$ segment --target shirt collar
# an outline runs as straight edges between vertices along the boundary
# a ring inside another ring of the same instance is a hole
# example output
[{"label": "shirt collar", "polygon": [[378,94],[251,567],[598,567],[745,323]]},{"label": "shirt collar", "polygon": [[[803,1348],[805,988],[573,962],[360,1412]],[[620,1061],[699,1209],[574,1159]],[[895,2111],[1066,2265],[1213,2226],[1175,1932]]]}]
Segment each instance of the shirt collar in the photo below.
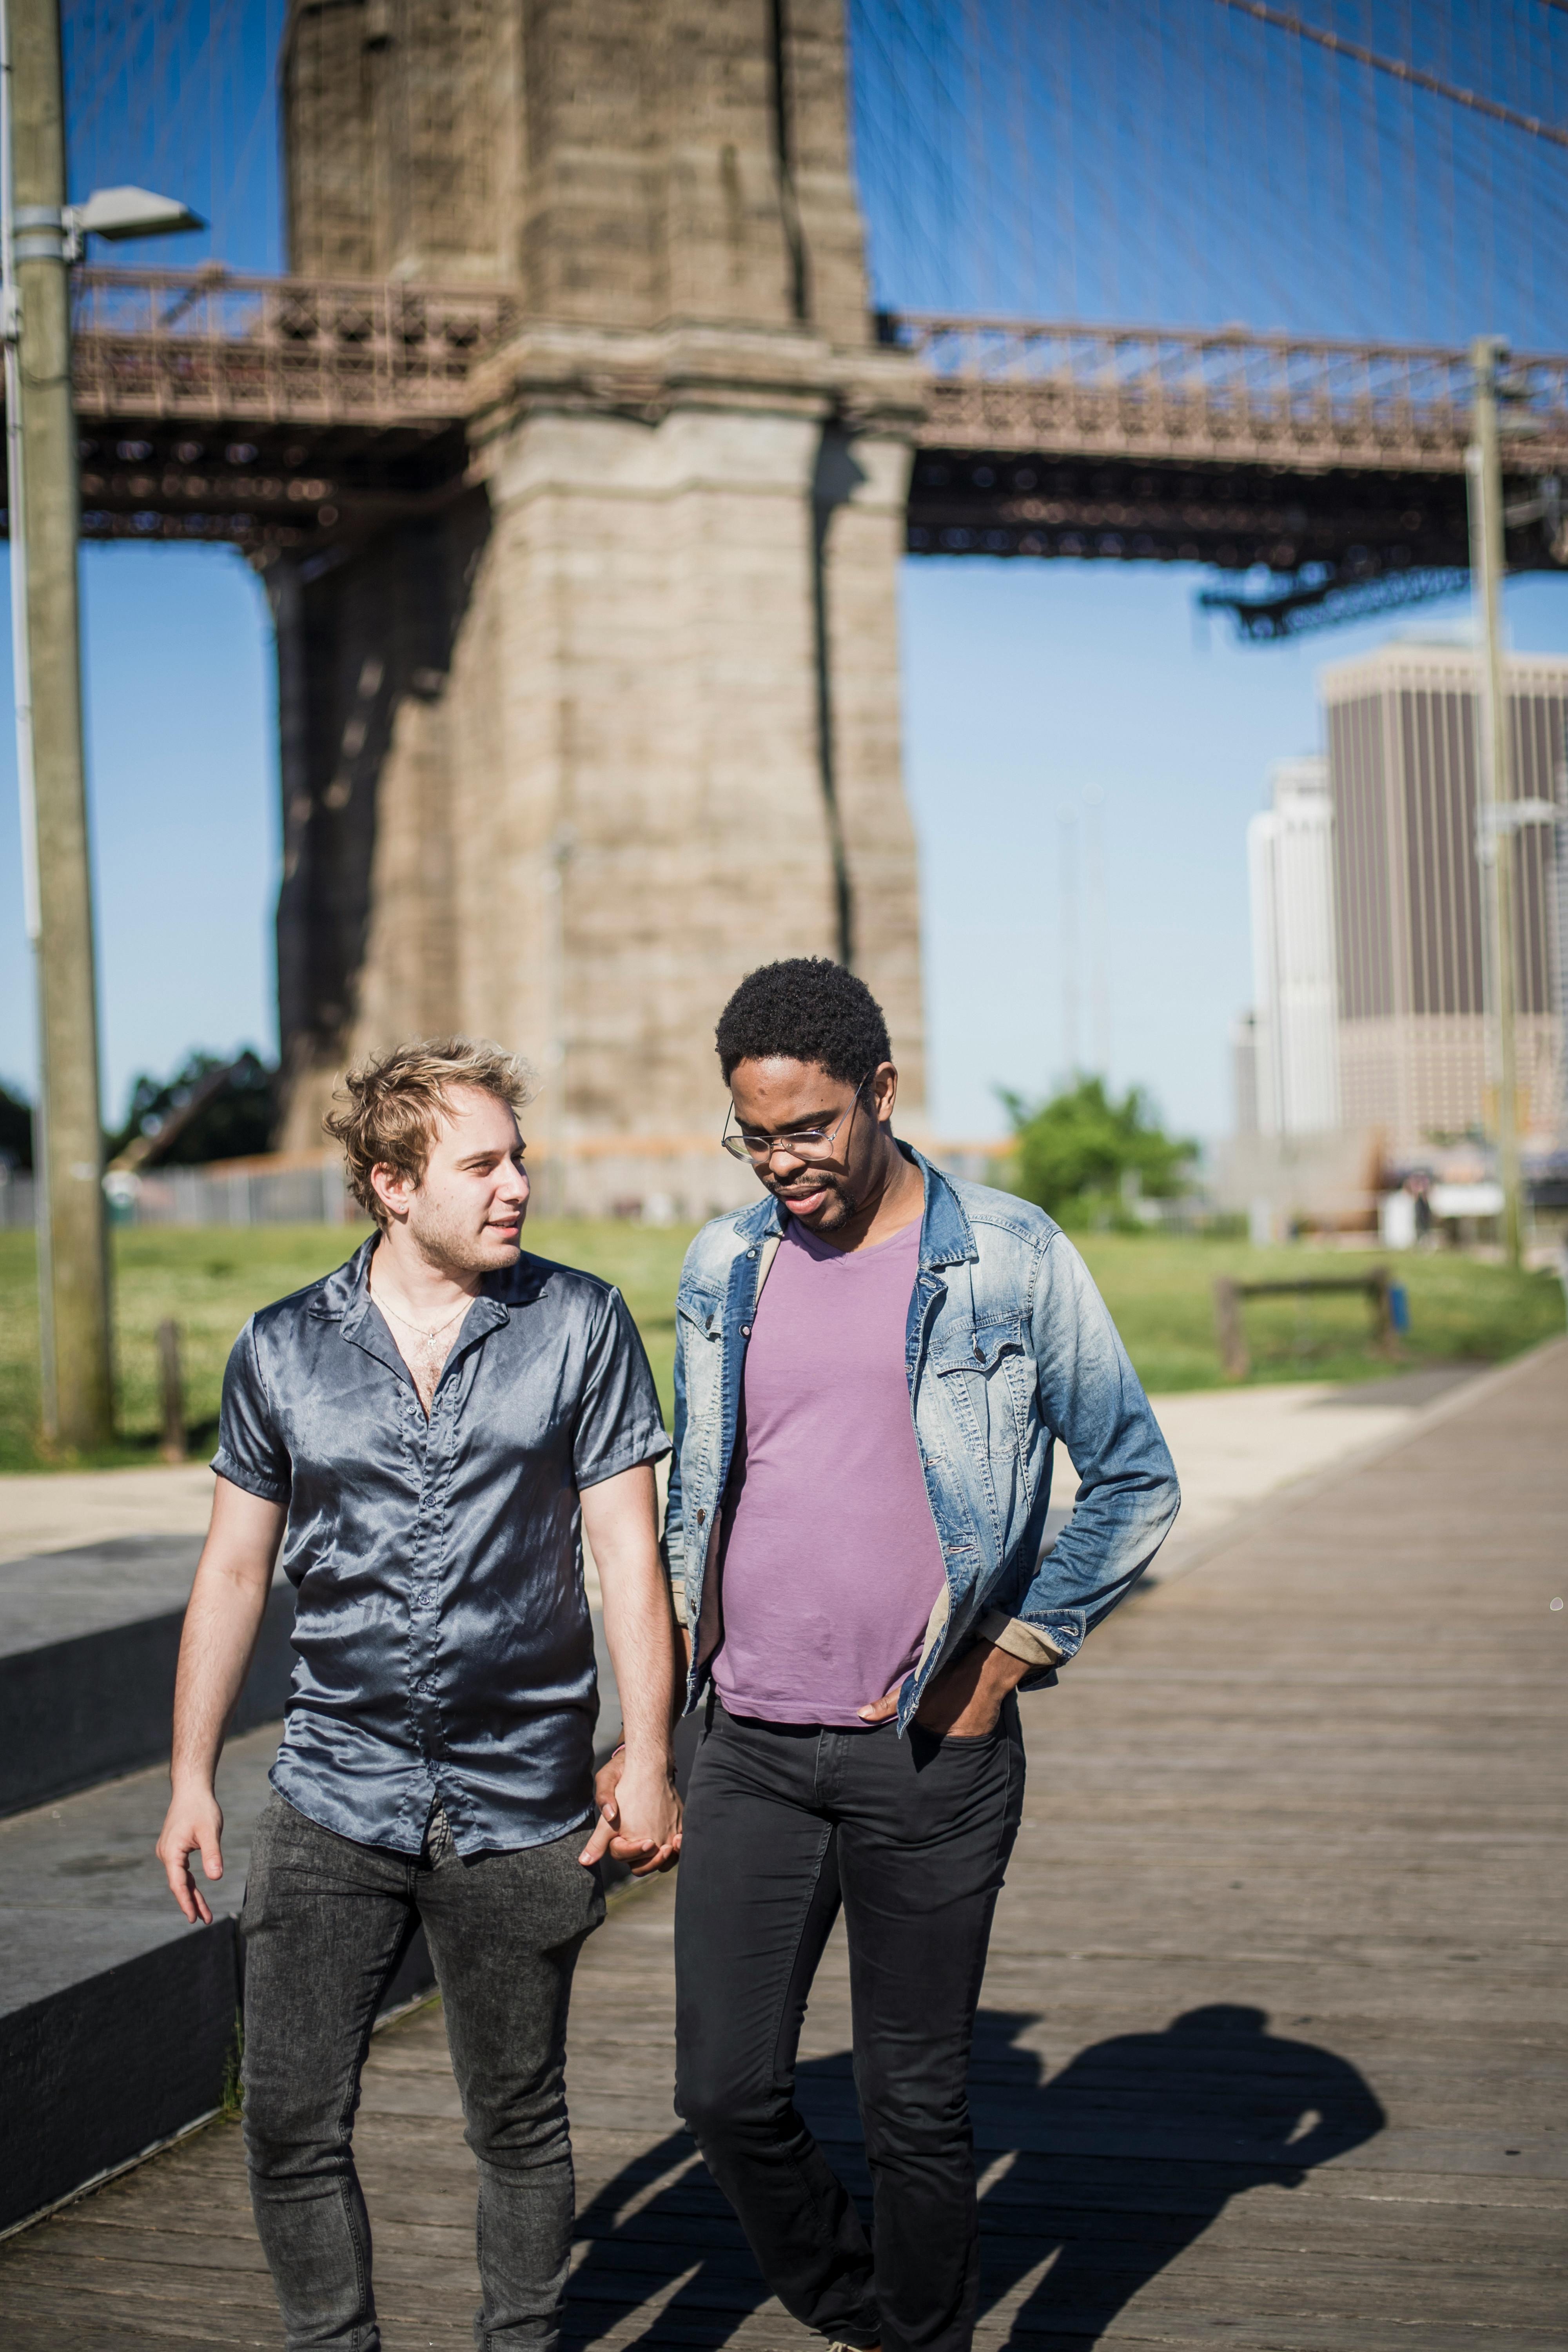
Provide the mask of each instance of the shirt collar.
[{"label": "shirt collar", "polygon": [[[375,1233],[366,1238],[349,1259],[319,1285],[309,1312],[320,1319],[340,1322],[342,1338],[362,1346],[402,1373],[405,1369],[395,1347],[389,1356],[380,1335],[384,1328],[377,1308],[375,1322],[366,1325],[374,1304],[370,1289],[370,1263],[380,1238]],[[485,1276],[483,1286],[461,1326],[453,1355],[510,1320],[508,1301],[516,1306],[535,1294],[539,1286],[539,1265],[525,1252],[514,1266]]]},{"label": "shirt collar", "polygon": [[921,1271],[978,1259],[978,1252],[969,1222],[957,1194],[945,1176],[911,1146],[902,1146],[921,1171],[924,1187],[921,1252]]}]

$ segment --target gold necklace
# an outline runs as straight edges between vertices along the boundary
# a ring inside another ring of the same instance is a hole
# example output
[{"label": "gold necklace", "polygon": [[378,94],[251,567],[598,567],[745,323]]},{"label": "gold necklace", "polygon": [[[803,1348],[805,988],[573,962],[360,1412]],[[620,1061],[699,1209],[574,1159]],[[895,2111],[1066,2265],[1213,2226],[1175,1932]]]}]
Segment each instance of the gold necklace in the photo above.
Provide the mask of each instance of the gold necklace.
[{"label": "gold necklace", "polygon": [[463,1314],[473,1302],[471,1298],[465,1298],[458,1309],[442,1323],[433,1328],[423,1327],[399,1313],[384,1297],[375,1292],[373,1287],[371,1294],[373,1300],[384,1313],[388,1313],[396,1320],[428,1342],[435,1339]]}]

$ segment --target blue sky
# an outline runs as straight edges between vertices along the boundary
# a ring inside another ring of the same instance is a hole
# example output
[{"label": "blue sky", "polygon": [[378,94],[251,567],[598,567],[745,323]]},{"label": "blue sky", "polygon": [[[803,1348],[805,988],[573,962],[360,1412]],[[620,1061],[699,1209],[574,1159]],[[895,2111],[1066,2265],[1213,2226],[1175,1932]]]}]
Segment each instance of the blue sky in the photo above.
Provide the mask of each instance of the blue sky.
[{"label": "blue sky", "polygon": [[[1568,152],[1210,0],[848,0],[857,162],[878,297],[889,307],[1175,326],[1231,323],[1306,333],[1465,342],[1489,326],[1536,349],[1563,349],[1563,243],[1568,226]],[[1568,14],[1550,0],[1289,0],[1287,14],[1553,125],[1568,123]]]},{"label": "blue sky", "polygon": [[[853,0],[857,143],[878,299],[898,306],[1255,326],[1458,341],[1492,326],[1523,347],[1568,349],[1561,255],[1568,225],[1568,154],[1329,58],[1207,0]],[[1226,1125],[1226,1032],[1248,991],[1244,833],[1272,759],[1316,745],[1315,669],[1387,635],[1388,624],[1247,650],[1193,619],[1197,574],[1174,569],[921,559],[902,575],[907,774],[923,852],[928,1014],[936,1122],[950,1136],[996,1131],[995,1084],[1037,1091],[1064,1066],[1058,886],[1061,818],[1098,790],[1104,841],[1112,1077],[1148,1086],[1179,1128],[1210,1135]],[[107,547],[84,551],[87,676],[107,1109],[117,1113],[138,1069],[168,1070],[191,1047],[276,1046],[270,929],[278,869],[271,647],[264,599],[238,557],[218,549]],[[284,0],[130,11],[112,0],[67,0],[73,191],[131,177],[184,196],[213,219],[211,233],[116,257],[273,268],[279,257],[271,64]],[[1556,121],[1568,121],[1568,15],[1531,0],[1426,7],[1412,0],[1298,1],[1310,19]],[[34,1064],[10,729],[0,729],[0,1074],[30,1085]],[[1521,648],[1568,653],[1568,578],[1514,583],[1509,621]]]},{"label": "blue sky", "polygon": [[[269,622],[259,583],[236,554],[224,549],[88,546],[82,562],[88,745],[98,922],[100,1031],[106,1111],[117,1116],[138,1070],[167,1071],[192,1047],[276,1046],[270,921],[278,873],[272,658]],[[35,1067],[30,955],[24,939],[13,733],[0,730],[0,1075],[30,1086]],[[9,576],[5,577],[5,694],[9,700]]]}]

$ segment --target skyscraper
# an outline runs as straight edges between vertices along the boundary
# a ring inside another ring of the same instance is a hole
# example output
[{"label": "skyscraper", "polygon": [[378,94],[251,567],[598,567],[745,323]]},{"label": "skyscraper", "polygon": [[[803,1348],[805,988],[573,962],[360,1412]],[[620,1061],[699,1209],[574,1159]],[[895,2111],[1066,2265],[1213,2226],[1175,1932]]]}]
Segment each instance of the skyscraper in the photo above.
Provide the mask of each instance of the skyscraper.
[{"label": "skyscraper", "polygon": [[[1395,1157],[1489,1124],[1482,897],[1476,853],[1478,655],[1469,645],[1408,638],[1322,673],[1334,834],[1342,1104],[1346,1126],[1379,1129]],[[1513,866],[1519,1118],[1524,1134],[1549,1135],[1562,1116],[1562,1006],[1554,949],[1552,827],[1530,824],[1502,841]],[[1568,705],[1568,659],[1520,656],[1507,663],[1512,771],[1507,792],[1513,800],[1558,801]]]},{"label": "skyscraper", "polygon": [[1264,1135],[1290,1136],[1324,1133],[1339,1128],[1338,1013],[1331,803],[1325,761],[1313,756],[1278,762],[1271,772],[1271,807],[1253,817],[1247,829],[1254,982],[1257,1127]]}]

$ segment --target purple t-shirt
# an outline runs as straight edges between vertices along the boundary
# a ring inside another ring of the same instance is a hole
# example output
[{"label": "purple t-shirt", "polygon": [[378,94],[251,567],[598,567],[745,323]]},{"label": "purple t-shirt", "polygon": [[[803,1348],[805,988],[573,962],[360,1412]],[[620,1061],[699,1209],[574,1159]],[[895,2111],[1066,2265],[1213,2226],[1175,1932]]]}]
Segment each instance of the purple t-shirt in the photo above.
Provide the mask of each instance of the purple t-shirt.
[{"label": "purple t-shirt", "polygon": [[789,1218],[763,1293],[745,1360],[741,1422],[721,1524],[723,1640],[712,1664],[718,1693],[727,1711],[780,1723],[858,1726],[859,1707],[894,1687],[916,1661],[945,1573],[914,1433],[905,1365],[907,1316],[919,1262],[920,1220],[881,1244],[844,1254],[817,1240]]}]

